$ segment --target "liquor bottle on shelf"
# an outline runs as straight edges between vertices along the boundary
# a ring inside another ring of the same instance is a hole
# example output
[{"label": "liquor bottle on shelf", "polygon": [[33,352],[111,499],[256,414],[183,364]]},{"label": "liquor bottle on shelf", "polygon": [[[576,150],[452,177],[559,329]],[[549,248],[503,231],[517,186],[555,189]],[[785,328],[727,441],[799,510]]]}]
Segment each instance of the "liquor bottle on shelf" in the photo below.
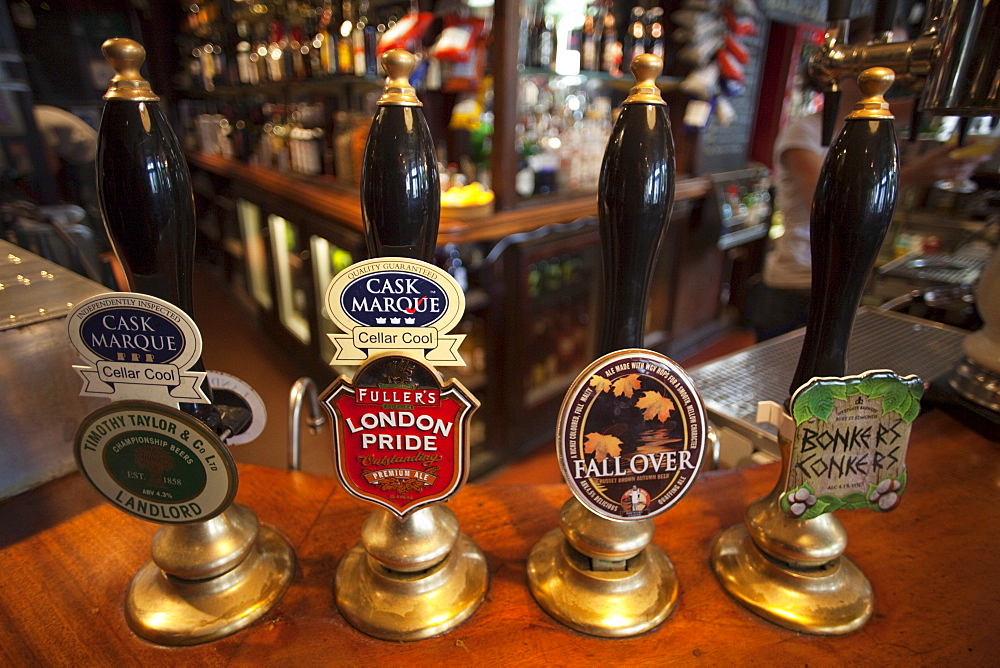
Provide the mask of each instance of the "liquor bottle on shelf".
[{"label": "liquor bottle on shelf", "polygon": [[291,65],[292,78],[298,80],[307,78],[306,61],[303,51],[302,30],[300,26],[293,26],[290,31],[290,35],[286,49]]},{"label": "liquor bottle on shelf", "polygon": [[378,34],[376,26],[374,26],[368,16],[369,6],[367,1],[361,1],[360,8],[361,17],[359,21],[362,30],[365,60],[364,76],[373,77],[377,76],[378,72],[378,63],[377,52]]},{"label": "liquor bottle on shelf", "polygon": [[631,11],[630,21],[627,28],[623,48],[624,58],[625,62],[630,63],[635,57],[644,53],[646,48],[645,34],[644,11],[642,7],[636,6]]},{"label": "liquor bottle on shelf", "polygon": [[247,21],[241,20],[236,25],[237,33],[239,40],[236,47],[236,56],[238,79],[241,84],[255,85],[259,83],[259,74],[253,56],[255,56],[250,40],[250,29]]},{"label": "liquor bottle on shelf", "polygon": [[546,12],[546,0],[537,0],[534,6],[532,19],[528,27],[526,50],[524,63],[526,67],[544,69],[550,69],[554,68],[557,43],[553,17]]},{"label": "liquor bottle on shelf", "polygon": [[553,69],[555,64],[555,56],[557,49],[557,39],[555,30],[553,17],[545,11],[545,3],[540,1],[542,21],[539,27],[537,42],[538,42],[538,54],[537,59],[538,67],[545,69]]},{"label": "liquor bottle on shelf", "polygon": [[317,72],[324,76],[337,72],[336,39],[337,31],[332,27],[335,26],[332,6],[327,2],[319,12],[318,28],[315,41],[319,43],[318,49],[320,60],[320,66]]},{"label": "liquor bottle on shelf", "polygon": [[597,21],[598,13],[597,5],[593,5],[587,10],[581,32],[581,42],[580,46],[581,58],[581,70],[586,71],[597,71],[599,62],[598,55],[598,45],[600,41],[599,33],[600,25]]},{"label": "liquor bottle on shelf", "polygon": [[300,78],[298,74],[301,69],[301,56],[297,44],[293,47],[292,40],[291,27],[287,19],[282,22],[282,37],[279,43],[283,53],[282,60],[284,67],[283,76],[284,80],[289,81]]},{"label": "liquor bottle on shelf", "polygon": [[364,31],[366,19],[364,16],[361,3],[359,3],[358,15],[357,20],[352,23],[351,39],[353,58],[353,73],[357,76],[363,77],[367,72],[367,64],[365,50],[365,42]]},{"label": "liquor bottle on shelf", "polygon": [[665,33],[663,23],[664,10],[659,7],[654,7],[647,11],[644,16],[645,30],[645,51],[664,59],[665,47]]},{"label": "liquor bottle on shelf", "polygon": [[317,39],[318,32],[319,12],[314,9],[308,15],[303,31],[304,38],[303,51],[307,72],[307,77],[312,78],[318,78],[326,75],[321,60],[321,48],[322,44],[321,40]]},{"label": "liquor bottle on shelf", "polygon": [[267,38],[268,34],[268,25],[263,22],[259,22],[254,27],[253,31],[254,35],[249,58],[250,62],[254,64],[257,72],[256,77],[259,82],[270,81],[269,65],[268,67],[269,55],[268,42]]},{"label": "liquor bottle on shelf", "polygon": [[266,59],[268,76],[269,81],[279,82],[285,80],[284,71],[285,70],[283,61],[284,53],[283,48],[281,43],[283,39],[283,33],[281,24],[278,19],[274,19],[270,24],[269,29],[269,42],[267,46],[267,55]]},{"label": "liquor bottle on shelf", "polygon": [[355,25],[353,19],[352,6],[349,0],[342,3],[342,15],[343,19],[339,29],[339,36],[337,42],[337,53],[338,73],[343,74],[350,74],[354,73],[354,43],[352,35],[355,29]]},{"label": "liquor bottle on shelf", "polygon": [[616,21],[613,11],[609,8],[604,15],[601,49],[601,55],[600,70],[619,78],[622,74],[621,68],[622,58],[622,44],[618,39]]},{"label": "liquor bottle on shelf", "polygon": [[540,1],[536,1],[532,6],[530,18],[527,22],[525,40],[525,50],[523,62],[525,67],[532,68],[538,68],[538,47],[539,23],[543,20],[540,14],[542,8]]}]

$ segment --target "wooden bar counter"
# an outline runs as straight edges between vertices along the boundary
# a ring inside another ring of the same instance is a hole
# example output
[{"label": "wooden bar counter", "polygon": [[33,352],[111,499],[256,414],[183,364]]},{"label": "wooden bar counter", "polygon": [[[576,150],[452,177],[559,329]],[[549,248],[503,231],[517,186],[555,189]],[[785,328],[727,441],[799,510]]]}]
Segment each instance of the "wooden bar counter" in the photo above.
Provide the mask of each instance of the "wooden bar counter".
[{"label": "wooden bar counter", "polygon": [[0,511],[0,665],[478,665],[808,665],[812,666],[925,665],[995,665],[1000,641],[1000,597],[997,593],[1000,552],[1000,506],[995,501],[1000,481],[1000,448],[940,411],[932,411],[915,422],[909,453],[909,487],[899,508],[887,515],[858,511],[839,514],[851,540],[847,552],[870,578],[876,596],[874,617],[861,631],[845,637],[817,637],[792,633],[759,619],[732,601],[717,584],[707,562],[711,541],[722,529],[741,521],[746,504],[771,489],[779,472],[776,465],[703,474],[688,497],[656,521],[656,541],[674,562],[681,586],[679,605],[665,624],[647,635],[621,640],[590,638],[558,625],[536,606],[526,587],[525,562],[530,547],[557,524],[557,510],[570,493],[563,485],[523,486],[470,485],[451,504],[462,525],[487,554],[491,578],[488,598],[470,621],[445,636],[408,644],[382,642],[350,628],[334,607],[331,586],[338,558],[356,541],[369,508],[350,499],[333,478],[242,465],[238,501],[250,506],[264,522],[279,527],[296,547],[299,565],[292,586],[273,611],[251,628],[214,643],[190,648],[162,648],[133,637],[125,623],[121,605],[129,581],[148,558],[155,526],[127,516],[102,501],[76,473],[5,502]]},{"label": "wooden bar counter", "polygon": [[[331,177],[305,177],[293,174],[285,174],[214,155],[190,151],[186,156],[191,167],[204,170],[236,182],[259,198],[276,198],[360,233],[363,229],[357,186],[344,185]],[[500,211],[482,220],[442,219],[437,244],[499,240],[508,235],[532,231],[544,225],[567,223],[582,217],[597,215],[597,198],[594,194],[556,197],[546,204],[536,202],[508,211]],[[707,175],[677,179],[675,201],[695,200],[704,197],[713,183]]]}]

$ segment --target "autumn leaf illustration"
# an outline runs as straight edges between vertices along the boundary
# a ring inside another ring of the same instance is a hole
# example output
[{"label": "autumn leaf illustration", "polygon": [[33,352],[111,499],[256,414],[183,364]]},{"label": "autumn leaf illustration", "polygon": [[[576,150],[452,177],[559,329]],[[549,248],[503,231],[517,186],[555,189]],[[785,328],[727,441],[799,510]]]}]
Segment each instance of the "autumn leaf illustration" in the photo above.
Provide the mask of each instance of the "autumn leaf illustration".
[{"label": "autumn leaf illustration", "polygon": [[585,435],[585,440],[584,449],[586,453],[594,453],[596,461],[600,462],[609,456],[616,457],[620,455],[622,441],[616,437],[595,432]]},{"label": "autumn leaf illustration", "polygon": [[675,408],[674,403],[669,399],[654,391],[647,391],[643,395],[636,403],[637,408],[644,409],[643,416],[645,420],[651,420],[655,418],[664,423],[668,418],[670,414]]},{"label": "autumn leaf illustration", "polygon": [[589,381],[589,385],[595,389],[599,393],[607,391],[611,388],[611,381],[605,378],[593,374]]},{"label": "autumn leaf illustration", "polygon": [[635,390],[641,389],[640,374],[630,374],[617,379],[612,383],[614,396],[623,396],[629,398],[633,396]]}]

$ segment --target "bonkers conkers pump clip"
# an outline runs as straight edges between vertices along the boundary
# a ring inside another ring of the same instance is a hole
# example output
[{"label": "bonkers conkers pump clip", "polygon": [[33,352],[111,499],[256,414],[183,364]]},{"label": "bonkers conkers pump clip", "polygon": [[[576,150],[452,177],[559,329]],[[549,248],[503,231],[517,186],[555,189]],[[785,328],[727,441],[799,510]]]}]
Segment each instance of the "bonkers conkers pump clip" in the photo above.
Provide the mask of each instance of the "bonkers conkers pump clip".
[{"label": "bonkers conkers pump clip", "polygon": [[831,511],[865,508],[884,512],[896,508],[907,484],[905,457],[910,425],[917,415],[924,384],[918,379],[878,370],[845,377],[847,345],[862,291],[894,211],[898,188],[898,157],[891,115],[883,96],[894,80],[893,72],[885,67],[864,70],[857,80],[865,98],[856,105],[823,164],[811,215],[812,293],[805,337],[787,408],[762,402],[757,419],[778,425],[783,471],[772,493],[750,504],[743,523],[725,530],[714,542],[710,563],[719,581],[730,595],[761,617],[795,631],[829,635],[849,633],[863,626],[873,613],[873,593],[868,579],[846,555],[847,533]]}]

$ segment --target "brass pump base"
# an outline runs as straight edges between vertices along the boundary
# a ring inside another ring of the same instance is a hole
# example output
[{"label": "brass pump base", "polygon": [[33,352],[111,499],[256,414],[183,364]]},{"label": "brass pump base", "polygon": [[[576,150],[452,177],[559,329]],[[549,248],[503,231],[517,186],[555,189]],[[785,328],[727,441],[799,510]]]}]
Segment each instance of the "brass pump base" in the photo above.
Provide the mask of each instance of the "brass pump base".
[{"label": "brass pump base", "polygon": [[661,549],[654,545],[649,545],[635,557],[627,561],[627,571],[596,571],[590,569],[590,559],[570,546],[560,529],[552,529],[533,547],[528,559],[528,578],[530,590],[538,604],[552,617],[566,626],[586,634],[605,637],[628,637],[652,630],[669,616],[676,604],[679,586],[673,566]]},{"label": "brass pump base", "polygon": [[712,568],[721,585],[735,599],[760,617],[793,631],[824,635],[839,635],[852,632],[862,627],[872,615],[874,604],[871,585],[861,570],[848,558],[842,555],[819,567],[795,567],[768,556],[756,546],[745,526],[741,524],[728,528],[715,541],[711,556]]},{"label": "brass pump base", "polygon": [[[664,621],[672,612],[678,599],[679,587],[674,567],[663,551],[652,542],[653,521],[619,522],[598,517],[572,497],[563,507],[560,514],[561,528],[550,531],[537,542],[529,554],[527,569],[529,588],[537,603],[553,618],[572,629],[591,635],[605,637],[628,637],[650,631]],[[621,570],[593,567],[598,562],[621,564]]]},{"label": "brass pump base", "polygon": [[362,529],[362,540],[348,551],[338,564],[334,585],[336,605],[347,621],[361,631],[379,639],[397,641],[415,641],[446,633],[466,621],[478,608],[485,597],[488,583],[488,571],[485,555],[469,537],[458,530],[457,517],[447,508],[439,504],[417,510],[401,521],[382,510],[377,510],[366,521]]},{"label": "brass pump base", "polygon": [[269,611],[287,589],[294,573],[295,559],[293,548],[280,533],[266,526],[260,526],[254,513],[242,505],[234,504],[216,518],[188,525],[165,526],[155,536],[153,546],[153,559],[145,564],[132,580],[125,601],[125,615],[128,625],[136,635],[154,643],[171,646],[188,646],[219,639],[247,627]]},{"label": "brass pump base", "polygon": [[754,613],[778,625],[795,631],[823,635],[838,635],[852,632],[863,626],[872,615],[874,605],[871,585],[860,569],[844,555],[847,544],[846,531],[834,515],[828,513],[809,520],[792,519],[781,510],[780,499],[791,460],[792,418],[786,415],[778,438],[782,456],[782,472],[772,492],[748,505],[743,522],[724,531],[714,542],[710,561],[714,572],[721,585],[735,599]]}]

